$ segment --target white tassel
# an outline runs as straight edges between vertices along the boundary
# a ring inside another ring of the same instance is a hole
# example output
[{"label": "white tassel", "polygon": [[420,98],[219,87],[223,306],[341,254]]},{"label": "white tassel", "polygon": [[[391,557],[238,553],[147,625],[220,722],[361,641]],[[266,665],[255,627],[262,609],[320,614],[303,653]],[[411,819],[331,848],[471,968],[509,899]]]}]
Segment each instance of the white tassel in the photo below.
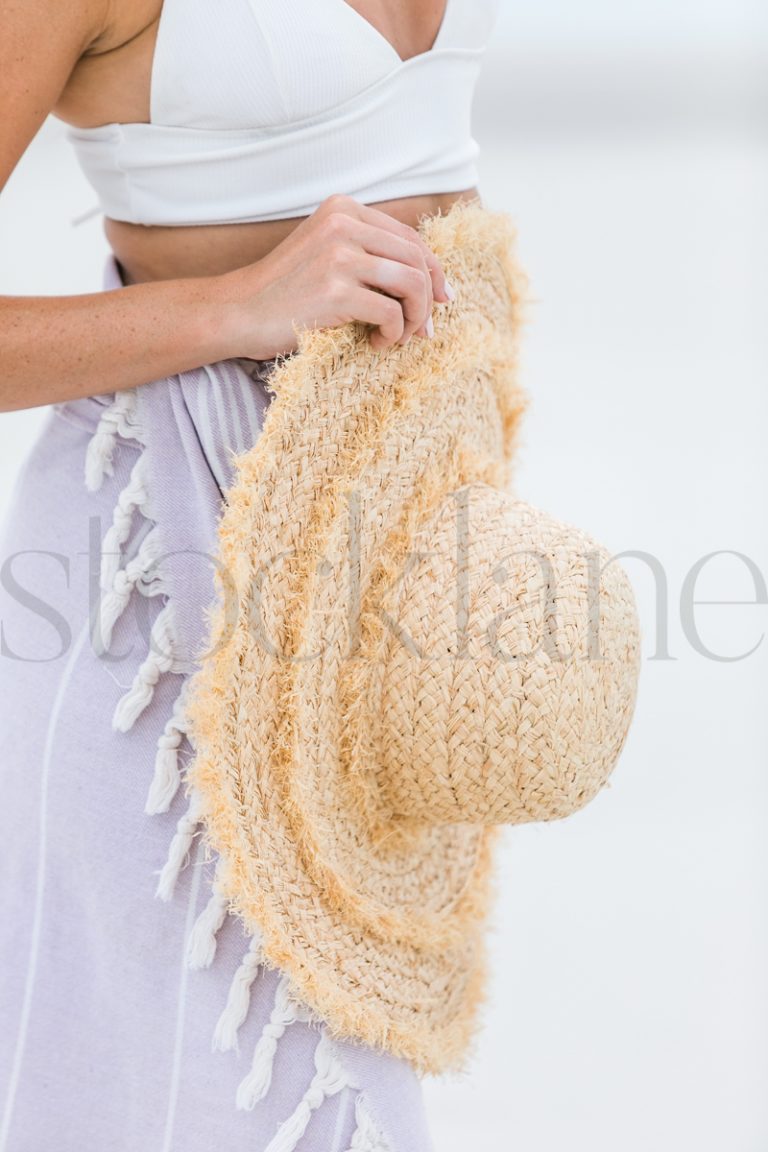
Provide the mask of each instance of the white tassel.
[{"label": "white tassel", "polygon": [[310,1011],[289,998],[290,988],[289,978],[285,974],[280,977],[276,988],[275,1003],[269,1022],[265,1026],[255,1048],[250,1070],[238,1086],[236,1101],[236,1108],[250,1110],[268,1093],[271,1082],[274,1058],[279,1041],[288,1026],[299,1021],[308,1021]]},{"label": "white tassel", "polygon": [[189,679],[185,679],[184,683],[175,702],[171,716],[167,722],[161,735],[158,739],[153,778],[148,792],[144,810],[147,815],[161,814],[167,811],[181,783],[181,773],[179,767],[179,750],[186,733],[185,708]]},{"label": "white tassel", "polygon": [[355,1110],[356,1126],[348,1152],[391,1152],[389,1143],[381,1133],[369,1111],[364,1093],[358,1091],[355,1102]]},{"label": "white tassel", "polygon": [[186,861],[195,833],[200,822],[201,810],[201,802],[198,794],[193,794],[188,808],[178,821],[175,834],[171,842],[167,860],[161,871],[155,895],[166,902],[171,899],[179,875]]},{"label": "white tassel", "polygon": [[153,596],[169,591],[158,570],[158,564],[161,554],[161,540],[159,531],[155,528],[147,533],[135,557],[127,563],[125,567],[116,572],[111,588],[101,600],[100,611],[101,640],[104,652],[109,651],[114,627],[130,601],[131,592],[137,587],[145,596]]},{"label": "white tassel", "polygon": [[156,684],[163,673],[173,670],[175,663],[175,653],[176,641],[173,608],[170,600],[158,615],[151,629],[148,655],[138,669],[131,687],[118,702],[113,717],[113,728],[118,731],[126,732],[132,728],[136,720],[151,702]]},{"label": "white tassel", "polygon": [[187,946],[186,963],[190,969],[197,970],[209,968],[214,959],[217,945],[217,934],[223,925],[228,913],[228,901],[215,888],[205,908],[197,918],[192,928]]},{"label": "white tassel", "polygon": [[134,510],[143,508],[147,504],[148,498],[147,485],[148,465],[145,452],[142,452],[133,467],[129,481],[120,493],[114,510],[112,524],[106,533],[102,545],[100,583],[103,591],[108,592],[112,589],[120,564],[122,547],[130,535]]},{"label": "white tassel", "polygon": [[117,435],[142,440],[136,416],[137,397],[134,389],[117,392],[114,399],[102,414],[87,447],[85,465],[85,483],[88,491],[96,491],[101,487],[105,475],[113,476],[114,472],[113,460],[115,443]]},{"label": "white tassel", "polygon": [[250,1004],[250,989],[258,973],[262,960],[262,944],[261,935],[257,932],[252,937],[249,948],[236,972],[229,990],[227,1003],[216,1024],[212,1044],[212,1050],[226,1051],[238,1048],[237,1033],[246,1018]]},{"label": "white tassel", "polygon": [[305,1132],[312,1114],[326,1099],[350,1085],[345,1069],[338,1059],[332,1043],[324,1029],[315,1050],[315,1074],[309,1087],[293,1114],[282,1124],[264,1152],[294,1152],[298,1144]]}]

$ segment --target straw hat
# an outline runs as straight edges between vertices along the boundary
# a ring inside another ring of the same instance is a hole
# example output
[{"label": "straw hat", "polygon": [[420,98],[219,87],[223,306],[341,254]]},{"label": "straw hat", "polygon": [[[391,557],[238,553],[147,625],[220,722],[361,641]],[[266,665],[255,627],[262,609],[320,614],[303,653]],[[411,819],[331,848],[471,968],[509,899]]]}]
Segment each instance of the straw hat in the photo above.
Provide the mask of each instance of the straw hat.
[{"label": "straw hat", "polygon": [[219,527],[218,600],[209,613],[210,644],[191,686],[187,715],[196,754],[187,771],[187,789],[202,813],[206,841],[218,855],[217,884],[249,933],[260,934],[264,961],[288,974],[295,996],[326,1021],[333,1034],[383,1047],[431,1073],[463,1066],[485,986],[483,928],[490,909],[493,845],[501,825],[562,818],[582,807],[604,786],[623,746],[633,710],[638,666],[638,631],[632,592],[624,571],[586,535],[513,498],[508,487],[517,426],[525,404],[514,373],[525,280],[513,257],[514,230],[507,215],[488,211],[475,201],[423,222],[422,231],[458,292],[454,303],[437,311],[435,339],[376,354],[360,325],[302,333],[298,352],[278,365],[270,382],[275,393],[260,440],[240,459]]}]

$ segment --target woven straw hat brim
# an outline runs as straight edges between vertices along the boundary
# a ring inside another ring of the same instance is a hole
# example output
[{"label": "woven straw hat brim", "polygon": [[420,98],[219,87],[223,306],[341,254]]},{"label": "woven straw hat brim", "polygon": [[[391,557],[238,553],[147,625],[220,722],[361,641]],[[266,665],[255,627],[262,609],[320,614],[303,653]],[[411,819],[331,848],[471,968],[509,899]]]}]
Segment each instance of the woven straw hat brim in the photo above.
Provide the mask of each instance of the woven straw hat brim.
[{"label": "woven straw hat brim", "polygon": [[421,229],[457,291],[456,302],[435,309],[435,338],[376,354],[360,324],[302,333],[298,352],[277,366],[269,384],[276,392],[258,443],[240,458],[219,527],[218,603],[209,613],[211,643],[192,685],[187,709],[196,754],[187,771],[188,789],[199,797],[207,842],[219,857],[219,887],[249,932],[260,931],[266,961],[288,973],[298,994],[336,1033],[386,1048],[429,1072],[464,1066],[484,983],[483,927],[492,897],[492,849],[497,829],[471,823],[413,824],[388,817],[376,780],[381,767],[368,708],[385,629],[380,609],[384,592],[401,578],[415,536],[449,493],[473,482],[506,489],[523,398],[516,381],[517,342],[527,281],[514,257],[514,229],[509,218],[472,202],[425,221]]}]

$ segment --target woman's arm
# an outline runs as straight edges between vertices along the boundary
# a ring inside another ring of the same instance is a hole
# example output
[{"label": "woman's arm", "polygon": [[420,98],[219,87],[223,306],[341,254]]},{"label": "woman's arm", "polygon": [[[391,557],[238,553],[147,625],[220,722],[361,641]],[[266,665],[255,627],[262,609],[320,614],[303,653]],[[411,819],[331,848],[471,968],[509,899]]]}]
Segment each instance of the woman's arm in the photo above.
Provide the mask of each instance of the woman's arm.
[{"label": "woman's arm", "polygon": [[[296,348],[296,327],[334,326],[355,319],[371,324],[373,347],[383,348],[428,331],[433,300],[449,299],[440,265],[414,229],[342,195],[329,198],[262,261],[222,276],[156,282],[86,295],[63,297],[0,297],[0,412],[20,409],[128,388],[225,357],[244,356],[261,359]],[[0,189],[4,186],[21,155],[59,98],[78,60],[107,34],[112,0],[0,0]]]},{"label": "woman's arm", "polygon": [[216,324],[215,294],[210,281],[205,280],[177,280],[138,285],[112,291],[65,297],[0,297],[0,411],[9,411],[125,389],[235,354],[222,344],[222,327]]},{"label": "woman's arm", "polygon": [[[10,410],[112,391],[205,362],[206,357],[217,353],[210,287],[204,283],[189,280],[72,297],[0,297],[0,410]],[[79,59],[109,34],[110,0],[0,0],[0,189],[4,186],[23,152],[57,102]]]}]

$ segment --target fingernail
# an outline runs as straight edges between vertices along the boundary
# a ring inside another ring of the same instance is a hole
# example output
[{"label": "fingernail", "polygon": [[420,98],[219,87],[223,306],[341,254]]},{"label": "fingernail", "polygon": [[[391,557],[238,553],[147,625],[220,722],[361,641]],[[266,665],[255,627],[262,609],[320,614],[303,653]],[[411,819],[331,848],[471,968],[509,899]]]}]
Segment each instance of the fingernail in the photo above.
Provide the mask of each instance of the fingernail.
[{"label": "fingernail", "polygon": [[431,316],[429,316],[426,321],[425,326],[426,333],[429,338],[434,338],[434,326],[433,321]]},{"label": "fingernail", "polygon": [[456,295],[455,291],[447,280],[446,280],[444,284],[444,288],[445,294],[448,298],[450,302],[456,299]]}]

